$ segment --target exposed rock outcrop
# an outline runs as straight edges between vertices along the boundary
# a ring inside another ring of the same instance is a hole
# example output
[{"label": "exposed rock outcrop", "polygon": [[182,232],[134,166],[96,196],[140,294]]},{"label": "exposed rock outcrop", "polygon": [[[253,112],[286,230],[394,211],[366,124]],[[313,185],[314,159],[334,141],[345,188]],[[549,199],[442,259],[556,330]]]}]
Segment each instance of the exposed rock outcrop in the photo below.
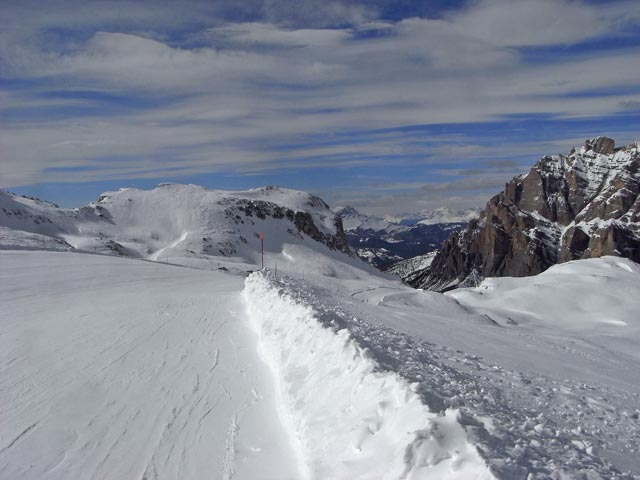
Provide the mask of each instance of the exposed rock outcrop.
[{"label": "exposed rock outcrop", "polygon": [[545,156],[525,175],[516,177],[506,184],[504,191],[493,197],[487,204],[479,220],[470,222],[466,229],[449,237],[429,267],[413,275],[412,286],[442,291],[461,286],[469,286],[487,276],[526,276],[538,274],[556,263],[572,260],[610,255],[622,256],[640,262],[640,156],[637,144],[616,148],[612,139],[604,137],[587,140],[581,148],[575,149],[568,155]]}]

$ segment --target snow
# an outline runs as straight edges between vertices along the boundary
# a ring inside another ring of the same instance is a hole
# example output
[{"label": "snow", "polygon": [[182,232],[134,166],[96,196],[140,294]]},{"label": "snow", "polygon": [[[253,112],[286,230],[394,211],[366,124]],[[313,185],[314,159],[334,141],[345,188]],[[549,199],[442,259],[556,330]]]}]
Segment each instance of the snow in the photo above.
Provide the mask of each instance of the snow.
[{"label": "snow", "polygon": [[476,208],[470,208],[458,210],[453,210],[447,207],[441,207],[430,211],[426,211],[422,213],[423,218],[417,223],[428,225],[443,223],[468,222],[479,217],[480,209]]},{"label": "snow", "polygon": [[453,209],[449,207],[444,206],[429,210],[423,210],[419,212],[397,214],[384,216],[384,220],[391,223],[409,226],[420,223],[426,225],[453,223],[465,223],[478,217],[481,211],[481,208],[473,208]]},{"label": "snow", "polygon": [[300,479],[294,450],[278,418],[275,393],[268,371],[256,352],[257,341],[244,315],[241,277],[113,257],[66,253],[0,251],[0,334],[0,478],[13,479],[124,478],[167,479],[202,478],[204,472],[221,479],[242,478]]},{"label": "snow", "polygon": [[23,231],[0,226],[0,250],[16,250],[20,249],[27,250],[43,250],[66,251],[71,250],[73,247],[62,240],[48,236]]},{"label": "snow", "polygon": [[431,210],[425,210],[415,213],[406,213],[393,216],[387,216],[383,218],[377,216],[364,214],[349,206],[337,207],[335,211],[342,217],[344,230],[369,229],[376,231],[386,230],[390,233],[406,230],[408,226],[417,224],[432,225],[454,223],[465,223],[478,217],[481,210],[477,208],[470,208],[457,210],[446,207],[441,207]]},{"label": "snow", "polygon": [[320,232],[326,235],[336,235],[335,216],[319,198],[304,192],[273,187],[234,192],[211,190],[195,185],[163,184],[152,190],[124,189],[102,194],[98,201],[79,209],[62,209],[48,203],[0,191],[0,225],[7,228],[0,231],[0,245],[17,243],[4,237],[8,229],[52,237],[44,246],[59,250],[58,243],[66,242],[76,249],[90,252],[122,255],[202,268],[216,268],[220,266],[241,271],[260,265],[260,232],[265,232],[265,248],[268,253],[280,253],[283,244],[305,243],[316,249],[329,249],[296,230],[293,221],[273,218],[274,212],[300,211],[309,213]]},{"label": "snow", "polygon": [[456,290],[446,294],[466,307],[485,314],[501,324],[517,323],[520,328],[557,334],[563,332],[586,340],[605,349],[616,351],[616,356],[623,353],[629,356],[629,361],[640,363],[640,353],[636,341],[640,336],[640,266],[631,260],[614,257],[603,257],[556,265],[536,277],[513,278],[509,277],[485,279],[478,288]]},{"label": "snow", "polygon": [[429,411],[409,384],[395,373],[379,371],[375,361],[351,339],[347,329],[335,331],[320,324],[313,309],[296,301],[261,273],[254,273],[246,280],[245,296],[254,327],[261,339],[261,353],[276,375],[291,435],[298,439],[300,454],[306,467],[308,478],[389,479],[487,479],[494,478],[459,424],[456,410],[448,410],[442,415]]},{"label": "snow", "polygon": [[406,281],[413,273],[417,272],[421,273],[425,269],[429,267],[433,261],[438,251],[434,251],[426,254],[410,258],[396,263],[386,270],[387,273],[397,275]]},{"label": "snow", "polygon": [[[638,343],[637,331],[627,330],[627,338],[610,336],[608,331],[575,331],[545,328],[539,324],[517,323],[517,305],[513,305],[512,318],[501,317],[499,311],[475,309],[448,295],[410,289],[384,278],[334,279],[330,281],[308,276],[306,280],[288,277],[277,280],[281,292],[312,308],[318,321],[333,330],[347,329],[352,340],[369,354],[380,370],[397,373],[411,384],[429,410],[444,415],[449,409],[459,409],[458,422],[497,478],[609,478],[640,478],[639,450],[640,381],[636,357],[625,353],[625,343],[631,348]],[[631,275],[609,283],[604,275],[583,278],[579,275],[568,275],[557,281],[576,287],[576,296],[613,295],[619,286],[628,284],[626,292],[631,311],[638,310],[637,272],[621,267],[608,272],[607,276]],[[548,290],[532,289],[538,303],[544,303],[549,295]],[[604,303],[587,314],[595,319],[606,314]],[[607,270],[606,260],[592,264],[594,272]],[[633,270],[636,264],[620,259],[614,259]],[[571,268],[580,268],[582,260],[562,265]],[[511,298],[503,306],[509,309]],[[569,301],[567,311],[575,306]],[[328,363],[331,355],[323,358]]]},{"label": "snow", "polygon": [[341,216],[344,230],[347,231],[359,229],[365,230],[370,229],[374,231],[380,231],[385,230],[392,231],[402,229],[400,225],[396,223],[387,221],[377,216],[363,214],[350,206],[343,207],[338,207],[334,210]]}]

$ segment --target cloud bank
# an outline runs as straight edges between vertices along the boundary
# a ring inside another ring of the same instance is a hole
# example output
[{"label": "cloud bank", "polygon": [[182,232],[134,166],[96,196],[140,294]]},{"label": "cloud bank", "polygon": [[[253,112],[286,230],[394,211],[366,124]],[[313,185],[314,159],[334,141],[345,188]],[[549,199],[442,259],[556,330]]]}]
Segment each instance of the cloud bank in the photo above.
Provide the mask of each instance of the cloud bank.
[{"label": "cloud bank", "polygon": [[[291,1],[153,3],[121,1],[97,2],[8,3],[2,14],[7,28],[0,33],[0,187],[7,188],[49,182],[192,178],[221,171],[244,175],[296,170],[300,182],[341,202],[351,199],[361,207],[377,208],[367,194],[372,180],[382,191],[407,182],[399,177],[410,174],[414,196],[422,195],[422,202],[448,201],[439,186],[461,185],[457,203],[474,203],[483,191],[500,185],[537,155],[566,150],[572,145],[563,143],[593,132],[633,138],[640,110],[639,3],[626,0],[601,4],[564,0],[486,0],[463,3],[456,9],[436,8],[429,17],[411,11],[389,15],[387,4]],[[309,183],[308,178],[317,168],[333,168],[352,178],[351,184]],[[412,202],[403,189],[386,199],[396,210]],[[522,166],[496,169],[483,161],[508,158]],[[465,182],[451,178],[454,170]]]}]

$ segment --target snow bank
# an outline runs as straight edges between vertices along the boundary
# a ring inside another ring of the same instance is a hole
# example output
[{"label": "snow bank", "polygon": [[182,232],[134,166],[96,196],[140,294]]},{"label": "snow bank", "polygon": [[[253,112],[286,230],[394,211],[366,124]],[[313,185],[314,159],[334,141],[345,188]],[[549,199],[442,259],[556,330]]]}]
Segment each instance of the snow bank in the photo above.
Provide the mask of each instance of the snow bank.
[{"label": "snow bank", "polygon": [[429,411],[411,385],[394,373],[381,371],[367,352],[356,344],[346,329],[336,331],[322,326],[312,308],[296,301],[266,274],[256,273],[247,278],[244,293],[251,322],[259,337],[260,353],[275,375],[280,397],[281,415],[296,444],[302,468],[308,478],[357,479],[487,479],[494,478],[474,446],[468,442],[464,430],[458,422],[458,410],[450,409],[441,415]]},{"label": "snow bank", "polygon": [[470,309],[485,314],[505,325],[515,322],[523,328],[547,329],[554,333],[564,331],[577,338],[586,338],[591,342],[599,344],[610,350],[626,352],[637,360],[640,360],[637,344],[640,333],[640,265],[628,259],[607,256],[599,258],[579,260],[556,265],[536,276],[519,278],[507,277],[485,279],[479,287],[456,290],[445,294]]}]

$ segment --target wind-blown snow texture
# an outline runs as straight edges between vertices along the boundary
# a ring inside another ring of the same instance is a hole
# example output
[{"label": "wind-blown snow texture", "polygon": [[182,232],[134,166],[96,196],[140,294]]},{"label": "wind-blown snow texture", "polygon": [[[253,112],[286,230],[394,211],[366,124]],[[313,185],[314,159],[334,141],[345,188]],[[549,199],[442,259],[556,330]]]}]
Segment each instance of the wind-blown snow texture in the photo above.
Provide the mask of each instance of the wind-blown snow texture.
[{"label": "wind-blown snow texture", "polygon": [[242,277],[105,256],[47,252],[0,252],[0,479],[134,479],[267,478],[275,480],[300,478],[295,453],[278,419],[275,394],[268,372],[256,353],[256,338],[243,316]]}]

